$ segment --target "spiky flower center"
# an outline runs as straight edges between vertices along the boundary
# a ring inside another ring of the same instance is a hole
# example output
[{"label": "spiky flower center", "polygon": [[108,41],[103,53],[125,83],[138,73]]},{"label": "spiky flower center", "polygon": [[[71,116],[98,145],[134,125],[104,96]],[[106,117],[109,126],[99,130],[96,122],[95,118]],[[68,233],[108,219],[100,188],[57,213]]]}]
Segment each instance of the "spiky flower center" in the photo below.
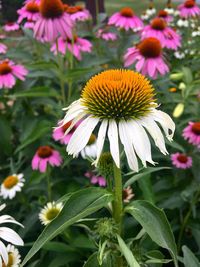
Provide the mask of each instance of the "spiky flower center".
[{"label": "spiky flower center", "polygon": [[53,207],[47,211],[46,216],[47,220],[51,221],[52,220],[56,218],[60,212],[60,208],[59,210],[57,207]]},{"label": "spiky flower center", "polygon": [[161,18],[157,18],[153,19],[151,23],[151,27],[156,30],[160,30],[161,31],[165,29],[166,28],[166,24],[164,20]]},{"label": "spiky flower center", "polygon": [[7,26],[11,26],[15,25],[15,22],[7,22],[6,24]]},{"label": "spiky flower center", "polygon": [[193,8],[195,5],[195,1],[193,0],[187,0],[186,2],[185,0],[184,6],[187,8]]},{"label": "spiky flower center", "polygon": [[188,157],[184,154],[180,154],[179,156],[178,154],[177,160],[181,163],[187,163],[188,159]]},{"label": "spiky flower center", "polygon": [[196,135],[200,135],[200,122],[197,122],[192,125],[192,130]]},{"label": "spiky flower center", "polygon": [[14,187],[18,182],[19,181],[18,177],[14,175],[15,176],[8,176],[3,182],[3,184],[6,189],[10,189]]},{"label": "spiky flower center", "polygon": [[70,14],[74,14],[78,12],[80,10],[75,6],[68,6],[68,8],[66,10],[67,13]]},{"label": "spiky flower center", "polygon": [[6,265],[3,261],[2,266],[3,267],[12,267],[14,263],[14,257],[12,252],[9,252],[8,255],[8,264]]},{"label": "spiky flower center", "polygon": [[53,153],[53,149],[49,146],[41,146],[37,151],[37,153],[39,157],[44,159],[50,157]]},{"label": "spiky flower center", "polygon": [[117,121],[121,119],[140,118],[149,113],[151,108],[155,106],[154,99],[154,89],[148,80],[142,75],[138,73],[131,70],[120,70],[107,70],[99,74],[92,77],[87,83],[82,93],[82,104],[87,107],[89,113],[96,117],[103,119],[113,119],[117,120]]},{"label": "spiky flower center", "polygon": [[128,7],[125,7],[120,10],[120,14],[125,17],[129,18],[134,16],[134,12],[132,8]]},{"label": "spiky flower center", "polygon": [[[64,134],[65,133],[71,125],[72,121],[68,122],[62,126],[62,130]],[[70,131],[69,133],[73,133],[75,131],[76,127],[74,126]]]},{"label": "spiky flower center", "polygon": [[78,11],[83,11],[83,7],[79,5],[77,6],[76,7]]},{"label": "spiky flower center", "polygon": [[164,10],[160,10],[158,14],[159,17],[166,18],[168,16],[168,12]]},{"label": "spiky flower center", "polygon": [[64,7],[62,1],[60,0],[41,0],[40,7],[40,13],[41,13],[43,17],[48,18],[53,18],[51,19],[57,18],[63,15],[64,11]]},{"label": "spiky flower center", "polygon": [[73,39],[67,38],[66,40],[69,44],[76,43],[78,39],[78,37],[79,36],[75,35],[74,34]]},{"label": "spiky flower center", "polygon": [[4,75],[8,74],[12,72],[12,68],[10,67],[9,62],[5,61],[4,61],[0,63],[0,75]]},{"label": "spiky flower center", "polygon": [[39,5],[34,1],[32,1],[26,4],[26,10],[31,13],[38,13],[39,11]]},{"label": "spiky flower center", "polygon": [[155,58],[160,56],[162,49],[161,45],[159,40],[153,37],[150,37],[145,39],[137,46],[141,54],[146,58]]}]

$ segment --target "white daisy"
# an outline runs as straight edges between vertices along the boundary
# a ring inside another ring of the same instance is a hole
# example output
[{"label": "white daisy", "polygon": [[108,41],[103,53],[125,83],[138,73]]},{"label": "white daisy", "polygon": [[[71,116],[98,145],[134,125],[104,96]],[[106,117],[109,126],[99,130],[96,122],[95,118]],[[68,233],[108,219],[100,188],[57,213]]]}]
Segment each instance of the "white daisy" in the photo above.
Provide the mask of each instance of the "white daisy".
[{"label": "white daisy", "polygon": [[13,199],[15,197],[16,193],[21,191],[21,189],[24,185],[25,180],[23,179],[24,175],[22,174],[14,174],[5,178],[1,185],[0,193],[0,197],[1,196],[5,199],[10,198],[8,199]]},{"label": "white daisy", "polygon": [[52,202],[48,202],[44,208],[43,208],[39,214],[39,218],[42,224],[45,225],[49,224],[52,220],[56,218],[61,211],[63,207],[63,204],[61,203],[55,203],[54,201]]},{"label": "white daisy", "polygon": [[[12,244],[20,246],[24,245],[24,243],[20,236],[14,231],[11,229],[7,227],[3,226],[4,227],[0,227],[0,238]],[[4,266],[10,266],[8,265],[7,265],[9,261],[9,254],[6,248],[6,247],[2,241],[0,241],[0,266],[2,266],[2,260],[4,264]],[[1,215],[0,218],[0,224],[11,223],[17,224],[23,227],[23,226],[12,217],[8,215]],[[4,204],[0,206],[0,211],[2,211],[5,207],[6,205]]]},{"label": "white daisy", "polygon": [[158,107],[154,98],[154,89],[148,80],[142,75],[131,70],[107,70],[91,78],[86,85],[79,100],[74,102],[67,108],[67,112],[63,120],[63,124],[72,121],[71,125],[65,133],[66,135],[78,121],[82,120],[81,124],[75,130],[67,146],[67,152],[75,157],[87,144],[92,133],[98,124],[100,124],[97,140],[97,156],[95,164],[97,164],[102,152],[107,133],[110,145],[110,152],[118,168],[120,168],[120,160],[119,141],[123,145],[129,166],[133,171],[138,171],[138,162],[136,154],[146,168],[146,161],[154,164],[151,153],[151,146],[147,131],[153,139],[156,145],[163,154],[167,154],[164,137],[158,125],[161,125],[167,138],[171,141],[175,130],[175,125],[171,118],[165,113],[156,109]]},{"label": "white daisy", "polygon": [[85,147],[81,152],[81,155],[84,159],[88,157],[93,159],[96,158],[97,154],[97,147],[96,136],[93,134],[92,134],[87,145]]},{"label": "white daisy", "polygon": [[18,249],[17,249],[13,246],[9,244],[8,245],[6,249],[8,254],[8,262],[6,265],[3,261],[3,263],[2,267],[18,267],[20,266],[21,258],[20,254],[19,253]]}]

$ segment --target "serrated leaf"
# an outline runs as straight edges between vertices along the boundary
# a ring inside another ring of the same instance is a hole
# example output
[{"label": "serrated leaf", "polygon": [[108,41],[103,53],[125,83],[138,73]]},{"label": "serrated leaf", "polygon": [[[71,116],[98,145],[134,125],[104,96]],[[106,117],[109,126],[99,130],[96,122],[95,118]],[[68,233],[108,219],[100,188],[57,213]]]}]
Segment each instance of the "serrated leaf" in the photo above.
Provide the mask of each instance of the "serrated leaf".
[{"label": "serrated leaf", "polygon": [[114,198],[111,193],[103,189],[99,188],[86,188],[88,189],[83,189],[77,192],[73,193],[65,204],[61,212],[58,217],[53,220],[43,231],[36,241],[31,249],[28,253],[23,262],[21,266],[24,266],[44,245],[55,237],[68,227],[76,222],[81,219],[93,213],[102,208]]},{"label": "serrated leaf", "polygon": [[168,249],[174,261],[176,267],[177,265],[178,267],[177,254],[177,249],[174,237],[170,225],[164,212],[149,202],[141,200],[137,200],[139,201],[134,201],[126,208],[126,212],[130,213],[142,226],[153,241],[162,247]]}]

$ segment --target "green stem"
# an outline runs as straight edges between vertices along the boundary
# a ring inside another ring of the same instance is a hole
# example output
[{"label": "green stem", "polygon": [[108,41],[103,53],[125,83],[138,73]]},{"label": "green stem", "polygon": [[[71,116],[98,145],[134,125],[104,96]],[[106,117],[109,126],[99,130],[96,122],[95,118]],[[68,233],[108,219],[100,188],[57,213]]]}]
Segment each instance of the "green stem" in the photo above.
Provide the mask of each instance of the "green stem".
[{"label": "green stem", "polygon": [[65,83],[63,78],[64,68],[64,63],[62,55],[61,57],[58,50],[58,41],[56,40],[57,56],[58,61],[59,75],[60,85],[61,91],[62,101],[64,106],[66,102],[65,89]]},{"label": "green stem", "polygon": [[178,252],[179,253],[181,248],[182,238],[183,238],[183,234],[187,225],[189,219],[191,215],[193,206],[198,202],[200,195],[200,188],[199,188],[190,204],[190,207],[183,220],[183,222],[182,222],[180,231],[177,244]]},{"label": "green stem", "polygon": [[50,168],[47,167],[47,187],[48,197],[48,201],[51,201],[52,199],[51,185],[50,172]]},{"label": "green stem", "polygon": [[113,205],[113,216],[116,222],[119,226],[118,234],[120,235],[121,234],[122,218],[123,207],[122,198],[122,189],[123,191],[122,184],[122,179],[121,172],[120,168],[117,167],[115,163],[113,165],[114,170],[114,174],[115,190],[115,197]]}]

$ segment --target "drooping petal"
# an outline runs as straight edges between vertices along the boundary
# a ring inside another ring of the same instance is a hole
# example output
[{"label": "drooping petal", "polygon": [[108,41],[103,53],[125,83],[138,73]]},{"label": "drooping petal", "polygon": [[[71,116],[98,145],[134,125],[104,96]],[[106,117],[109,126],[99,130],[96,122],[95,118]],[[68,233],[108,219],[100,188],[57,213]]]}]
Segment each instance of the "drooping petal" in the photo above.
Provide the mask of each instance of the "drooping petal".
[{"label": "drooping petal", "polygon": [[98,124],[99,120],[98,118],[95,118],[91,116],[89,116],[78,126],[71,138],[67,147],[67,152],[72,155],[75,156],[86,146],[93,131],[97,124]]},{"label": "drooping petal", "polygon": [[117,167],[120,168],[120,163],[119,148],[118,133],[118,129],[117,124],[115,120],[111,120],[109,121],[108,136],[110,144],[110,151],[114,161]]},{"label": "drooping petal", "polygon": [[21,246],[25,244],[24,243],[20,236],[14,231],[11,229],[7,227],[0,227],[0,237],[6,241],[12,243],[12,244]]},{"label": "drooping petal", "polygon": [[97,157],[95,163],[94,161],[95,166],[97,164],[102,152],[103,147],[105,140],[106,133],[107,129],[108,122],[107,120],[103,120],[99,129],[97,140]]},{"label": "drooping petal", "polygon": [[120,121],[119,124],[119,134],[122,145],[123,143],[124,148],[128,163],[131,169],[137,172],[138,172],[138,162],[132,145],[131,142],[130,135],[133,134],[129,132],[128,126],[126,122],[124,121]]},{"label": "drooping petal", "polygon": [[8,263],[8,253],[6,248],[2,241],[0,241],[0,254],[3,259],[3,260],[7,266]]}]

